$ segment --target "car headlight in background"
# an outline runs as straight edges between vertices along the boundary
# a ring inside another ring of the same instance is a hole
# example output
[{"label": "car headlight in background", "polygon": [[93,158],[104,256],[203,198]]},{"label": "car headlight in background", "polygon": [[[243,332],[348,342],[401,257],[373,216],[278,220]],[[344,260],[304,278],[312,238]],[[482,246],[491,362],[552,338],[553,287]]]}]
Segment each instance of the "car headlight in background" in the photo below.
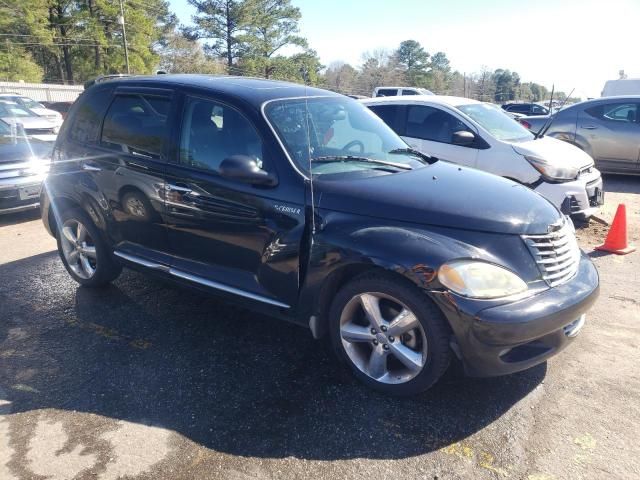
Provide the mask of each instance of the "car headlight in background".
[{"label": "car headlight in background", "polygon": [[438,271],[438,279],[445,287],[458,294],[466,297],[480,299],[490,299],[510,296],[525,292],[528,288],[526,283],[512,272],[502,267],[482,261],[470,260],[456,260],[443,264]]},{"label": "car headlight in background", "polygon": [[59,126],[55,126],[55,128],[54,126],[52,130],[53,132],[53,133],[57,135],[59,132],[60,128]]},{"label": "car headlight in background", "polygon": [[524,158],[537,170],[545,177],[552,180],[572,180],[577,178],[579,171],[578,169],[573,167],[552,165],[547,161],[540,157],[529,155],[524,155]]}]

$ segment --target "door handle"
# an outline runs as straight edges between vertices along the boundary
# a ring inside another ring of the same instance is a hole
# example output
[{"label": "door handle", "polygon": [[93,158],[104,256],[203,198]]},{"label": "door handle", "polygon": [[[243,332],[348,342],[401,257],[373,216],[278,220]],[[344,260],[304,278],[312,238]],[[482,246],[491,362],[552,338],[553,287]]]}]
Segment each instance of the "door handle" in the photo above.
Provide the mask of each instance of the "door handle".
[{"label": "door handle", "polygon": [[597,126],[593,125],[585,125],[581,126],[581,128],[589,130],[593,130],[598,128]]},{"label": "door handle", "polygon": [[183,194],[187,194],[192,192],[192,189],[185,187],[173,184],[168,183],[166,184],[165,185],[165,190],[170,191],[181,193]]},{"label": "door handle", "polygon": [[89,163],[82,163],[81,167],[83,171],[97,172],[102,170],[101,168],[96,166]]}]

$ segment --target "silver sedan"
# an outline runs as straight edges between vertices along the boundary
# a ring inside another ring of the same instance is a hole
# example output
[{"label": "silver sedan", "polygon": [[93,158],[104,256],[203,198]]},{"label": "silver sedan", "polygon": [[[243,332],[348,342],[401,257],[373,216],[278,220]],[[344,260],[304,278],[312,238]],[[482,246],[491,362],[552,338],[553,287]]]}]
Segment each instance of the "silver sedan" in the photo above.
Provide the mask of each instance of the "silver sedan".
[{"label": "silver sedan", "polygon": [[[565,108],[556,113],[552,123],[546,135],[574,144],[592,156],[598,169],[603,172],[640,174],[640,96],[619,96],[602,98],[579,103]],[[517,120],[534,133],[539,132],[547,120],[549,116],[529,116]]]}]

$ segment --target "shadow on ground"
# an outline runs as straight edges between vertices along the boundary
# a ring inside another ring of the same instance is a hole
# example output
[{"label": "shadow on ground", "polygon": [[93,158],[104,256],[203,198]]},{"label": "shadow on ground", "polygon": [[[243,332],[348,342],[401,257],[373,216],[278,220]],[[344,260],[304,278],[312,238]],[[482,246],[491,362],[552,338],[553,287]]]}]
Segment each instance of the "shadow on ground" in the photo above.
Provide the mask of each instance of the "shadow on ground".
[{"label": "shadow on ground", "polygon": [[35,220],[40,218],[40,210],[37,208],[33,208],[26,211],[16,213],[4,214],[0,214],[0,227],[10,225],[14,225]]},{"label": "shadow on ground", "polygon": [[388,398],[362,387],[337,363],[324,344],[313,341],[307,330],[247,311],[196,292],[186,291],[127,270],[113,286],[99,291],[79,288],[69,279],[54,252],[0,266],[0,387],[6,392],[14,413],[46,408],[95,413],[106,417],[166,427],[208,448],[236,455],[278,458],[289,456],[308,459],[401,458],[426,453],[467,437],[495,420],[536,387],[546,375],[545,365],[509,377],[475,380],[450,372],[431,391],[412,399]]},{"label": "shadow on ground", "polygon": [[603,185],[605,192],[605,201],[606,199],[606,192],[627,193],[631,193],[640,194],[640,176],[626,175],[621,175],[605,174],[603,177]]}]

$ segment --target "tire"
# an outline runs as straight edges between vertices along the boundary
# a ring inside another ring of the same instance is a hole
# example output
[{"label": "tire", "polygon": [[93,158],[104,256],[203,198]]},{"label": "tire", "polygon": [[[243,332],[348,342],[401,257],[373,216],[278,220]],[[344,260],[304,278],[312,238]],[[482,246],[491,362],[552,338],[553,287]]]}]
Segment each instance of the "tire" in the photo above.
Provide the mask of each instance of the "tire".
[{"label": "tire", "polygon": [[[340,289],[330,307],[329,326],[332,345],[339,359],[348,365],[356,378],[369,387],[388,394],[400,396],[415,395],[428,389],[444,374],[451,360],[451,350],[449,346],[450,330],[445,317],[436,305],[421,291],[409,282],[389,274],[377,273],[358,277]],[[364,310],[365,303],[370,311],[380,314],[368,315]]]},{"label": "tire", "polygon": [[78,209],[69,209],[62,213],[61,223],[56,232],[58,252],[63,263],[70,276],[79,284],[86,287],[104,287],[120,275],[122,266],[115,261],[91,219],[82,211]]}]

